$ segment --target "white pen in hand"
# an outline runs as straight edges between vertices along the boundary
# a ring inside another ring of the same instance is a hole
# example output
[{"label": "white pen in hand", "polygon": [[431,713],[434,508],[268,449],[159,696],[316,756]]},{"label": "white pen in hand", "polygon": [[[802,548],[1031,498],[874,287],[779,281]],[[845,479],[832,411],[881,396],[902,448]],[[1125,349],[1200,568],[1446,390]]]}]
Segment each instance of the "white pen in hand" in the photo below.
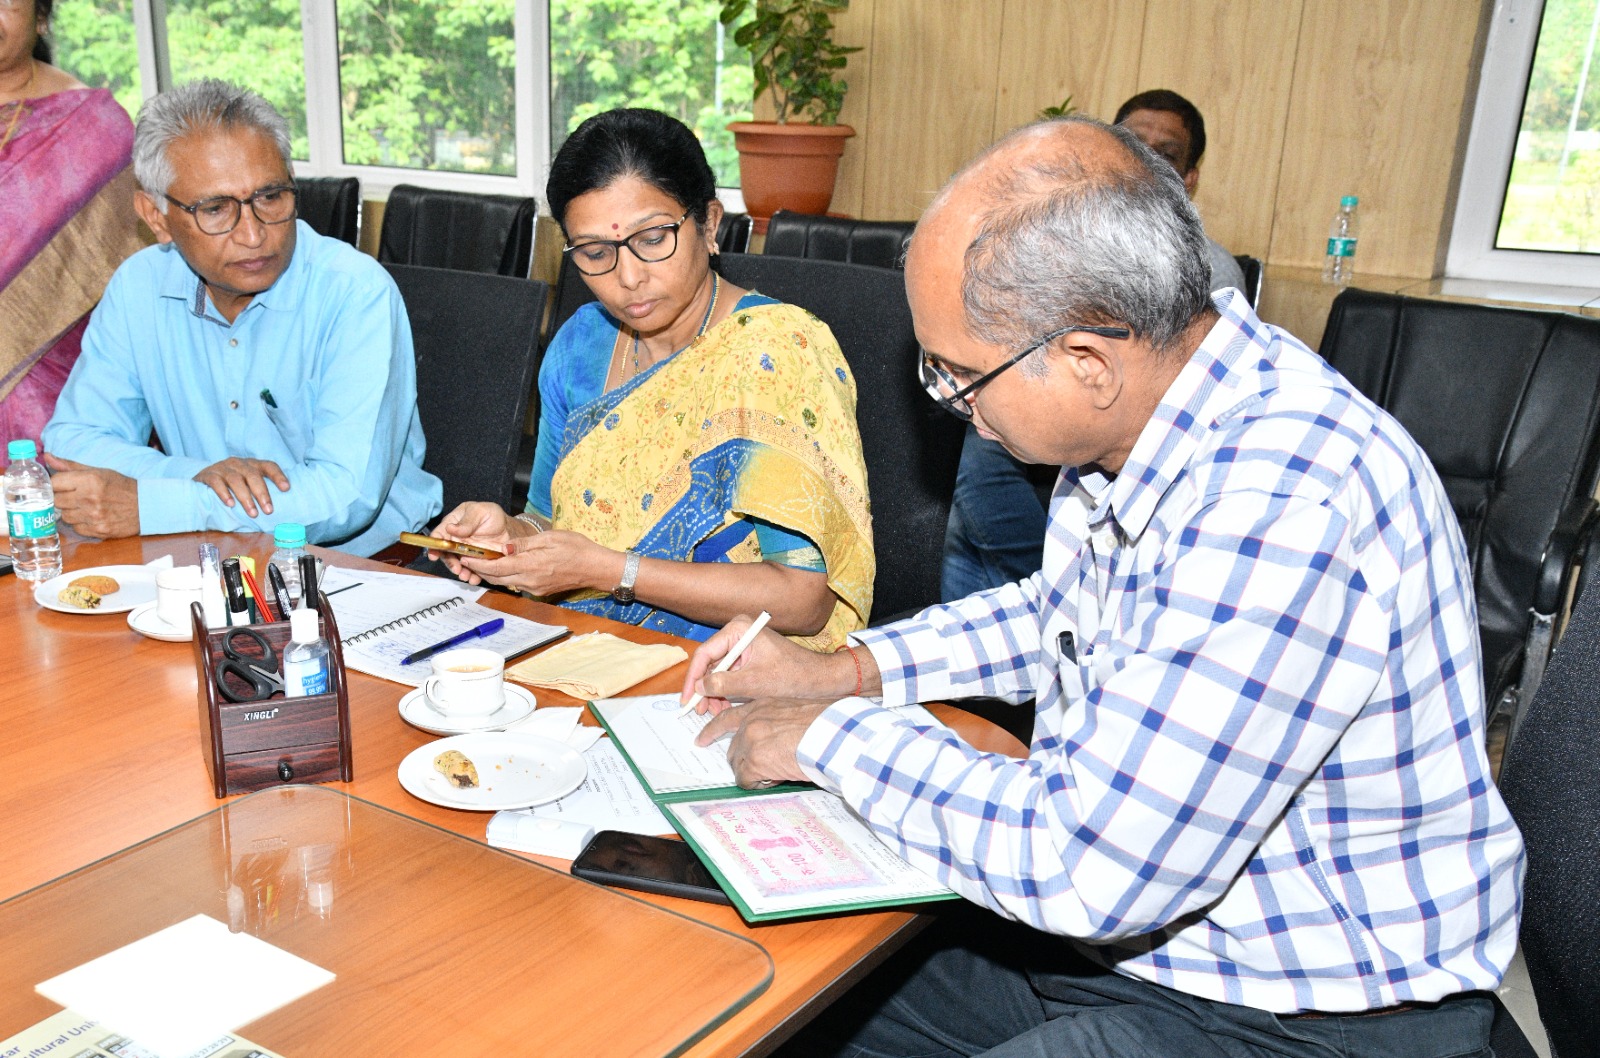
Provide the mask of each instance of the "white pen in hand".
[{"label": "white pen in hand", "polygon": [[[770,614],[764,610],[754,620],[751,625],[737,641],[729,651],[709,672],[718,673],[728,670],[751,644],[770,619]],[[678,714],[680,718],[686,716],[696,708],[703,698],[702,693],[696,692]]]}]

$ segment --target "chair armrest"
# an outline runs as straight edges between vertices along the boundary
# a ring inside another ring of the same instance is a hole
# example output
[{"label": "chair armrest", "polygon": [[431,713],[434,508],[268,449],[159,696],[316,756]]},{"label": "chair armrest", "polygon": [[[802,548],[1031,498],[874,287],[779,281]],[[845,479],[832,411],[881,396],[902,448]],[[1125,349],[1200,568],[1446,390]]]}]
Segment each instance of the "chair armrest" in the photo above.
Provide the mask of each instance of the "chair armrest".
[{"label": "chair armrest", "polygon": [[1533,610],[1537,614],[1554,615],[1560,610],[1577,561],[1584,557],[1597,527],[1600,508],[1591,496],[1574,497],[1563,511],[1548,541],[1541,563]]}]

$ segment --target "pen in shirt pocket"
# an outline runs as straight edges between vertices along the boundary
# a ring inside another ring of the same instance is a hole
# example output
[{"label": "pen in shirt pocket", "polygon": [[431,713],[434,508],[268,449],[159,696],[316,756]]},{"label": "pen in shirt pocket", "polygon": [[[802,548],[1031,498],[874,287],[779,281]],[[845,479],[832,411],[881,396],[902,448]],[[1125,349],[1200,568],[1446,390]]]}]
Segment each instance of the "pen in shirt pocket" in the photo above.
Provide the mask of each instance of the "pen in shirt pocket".
[{"label": "pen in shirt pocket", "polygon": [[276,409],[278,406],[269,389],[265,388],[259,394],[261,401],[272,409]]}]

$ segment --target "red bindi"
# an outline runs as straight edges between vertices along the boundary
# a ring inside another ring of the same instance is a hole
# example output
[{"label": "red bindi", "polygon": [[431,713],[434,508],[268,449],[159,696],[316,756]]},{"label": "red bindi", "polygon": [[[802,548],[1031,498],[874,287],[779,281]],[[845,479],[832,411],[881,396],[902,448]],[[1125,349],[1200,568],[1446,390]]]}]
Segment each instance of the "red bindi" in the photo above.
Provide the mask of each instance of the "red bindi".
[{"label": "red bindi", "polygon": [[619,230],[619,225],[614,223],[612,226],[613,231],[618,230]]}]

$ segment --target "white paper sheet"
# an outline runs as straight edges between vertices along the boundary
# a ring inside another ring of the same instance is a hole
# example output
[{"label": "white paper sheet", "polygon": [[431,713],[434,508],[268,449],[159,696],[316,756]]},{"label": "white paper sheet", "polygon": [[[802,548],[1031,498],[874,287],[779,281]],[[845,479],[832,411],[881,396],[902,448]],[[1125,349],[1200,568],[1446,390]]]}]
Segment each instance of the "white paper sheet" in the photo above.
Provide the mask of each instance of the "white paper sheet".
[{"label": "white paper sheet", "polygon": [[490,820],[487,838],[489,844],[552,855],[563,855],[553,846],[546,847],[544,833],[532,824],[538,819],[554,819],[580,823],[597,831],[608,829],[648,835],[672,833],[672,825],[653,803],[610,739],[601,738],[584,754],[589,770],[583,784],[572,793],[554,802],[532,808],[498,812]]},{"label": "white paper sheet", "polygon": [[727,742],[721,739],[707,747],[695,746],[694,739],[711,720],[712,715],[692,713],[680,716],[682,705],[675,693],[646,696],[597,700],[593,705],[604,714],[608,725],[657,794],[734,786],[737,780],[727,758]]},{"label": "white paper sheet", "polygon": [[335,974],[247,933],[232,933],[223,922],[198,914],[36,985],[38,993],[139,1041],[142,1046],[166,1058],[183,1058],[214,1040],[335,980]]}]

